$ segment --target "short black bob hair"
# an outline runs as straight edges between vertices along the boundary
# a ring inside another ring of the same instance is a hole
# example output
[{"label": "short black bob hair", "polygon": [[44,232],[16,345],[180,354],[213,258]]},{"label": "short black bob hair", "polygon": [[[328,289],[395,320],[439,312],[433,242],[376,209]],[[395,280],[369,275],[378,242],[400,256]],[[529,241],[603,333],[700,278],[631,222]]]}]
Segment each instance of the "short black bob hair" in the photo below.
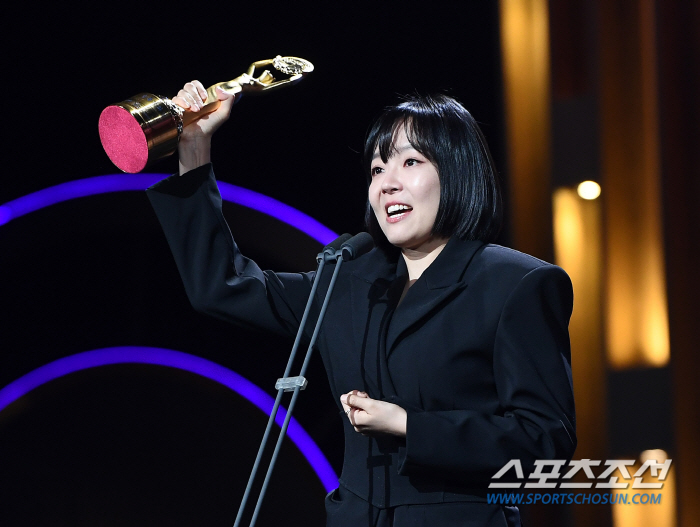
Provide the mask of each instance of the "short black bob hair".
[{"label": "short black bob hair", "polygon": [[[484,137],[476,122],[468,111],[458,101],[448,96],[439,94],[431,96],[405,96],[402,103],[387,108],[377,120],[367,135],[363,156],[363,169],[370,183],[372,158],[377,149],[384,163],[395,153],[395,141],[398,128],[403,125],[410,144],[436,166],[440,182],[440,202],[432,234],[446,238],[455,236],[461,239],[493,242],[497,236],[501,225],[502,209],[499,186],[492,158]],[[389,249],[390,244],[384,235],[368,202],[366,216],[366,226],[378,246]]]}]

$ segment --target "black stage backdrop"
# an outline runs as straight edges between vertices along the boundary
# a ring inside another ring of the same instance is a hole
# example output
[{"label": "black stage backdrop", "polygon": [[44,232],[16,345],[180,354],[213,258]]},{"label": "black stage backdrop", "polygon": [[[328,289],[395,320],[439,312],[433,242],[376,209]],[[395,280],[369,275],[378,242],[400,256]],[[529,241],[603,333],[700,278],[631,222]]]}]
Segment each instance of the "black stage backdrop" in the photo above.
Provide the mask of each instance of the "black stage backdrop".
[{"label": "black stage backdrop", "polygon": [[[34,7],[17,3],[5,9],[3,37],[3,109],[4,165],[0,204],[66,181],[119,172],[103,153],[96,128],[101,109],[145,90],[172,97],[184,82],[197,78],[207,86],[240,75],[251,62],[281,54],[307,58],[317,70],[297,86],[261,98],[244,97],[215,138],[214,163],[219,179],[266,194],[305,212],[338,233],[362,231],[366,189],[358,158],[368,126],[385,105],[397,102],[397,94],[442,91],[459,98],[482,125],[500,169],[504,172],[497,2],[430,2],[322,3],[306,8],[291,2],[209,3],[104,3]],[[90,369],[50,382],[0,411],[0,526],[149,526],[232,525],[266,418],[240,396],[213,381],[173,368],[132,364]],[[115,346],[149,346],[182,351],[224,365],[273,394],[274,380],[282,374],[291,341],[226,325],[195,313],[189,305],[159,226],[143,192],[121,192],[72,200],[37,211],[0,226],[0,388],[44,364],[79,352]],[[236,206],[226,205],[226,213],[243,250],[263,267],[279,270],[311,270],[319,244],[280,222]],[[322,525],[324,489],[295,447],[286,445],[259,524]],[[319,356],[315,359],[295,415],[339,472],[343,449],[338,412],[331,398]],[[163,174],[177,170],[175,157],[146,170]]]}]

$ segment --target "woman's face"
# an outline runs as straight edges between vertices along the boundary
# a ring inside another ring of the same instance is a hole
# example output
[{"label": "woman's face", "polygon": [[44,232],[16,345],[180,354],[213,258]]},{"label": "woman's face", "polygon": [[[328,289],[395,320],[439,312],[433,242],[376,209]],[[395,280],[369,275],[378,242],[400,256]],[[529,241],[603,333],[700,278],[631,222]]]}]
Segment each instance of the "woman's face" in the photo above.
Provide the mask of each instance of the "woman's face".
[{"label": "woman's face", "polygon": [[369,189],[369,201],[380,227],[390,243],[403,249],[419,250],[428,246],[433,239],[432,231],[436,218],[440,201],[440,185],[437,168],[428,159],[413,148],[408,140],[403,126],[398,127],[395,140],[395,150],[385,164],[376,149],[371,165],[371,183]]}]

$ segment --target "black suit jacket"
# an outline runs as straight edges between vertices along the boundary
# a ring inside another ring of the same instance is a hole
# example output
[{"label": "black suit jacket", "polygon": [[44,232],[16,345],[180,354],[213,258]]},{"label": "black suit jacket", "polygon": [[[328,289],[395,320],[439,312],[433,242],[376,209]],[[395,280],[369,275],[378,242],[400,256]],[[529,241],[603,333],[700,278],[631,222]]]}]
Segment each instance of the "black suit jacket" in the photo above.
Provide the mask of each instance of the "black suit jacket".
[{"label": "black suit jacket", "polygon": [[[366,391],[370,397],[394,402],[408,410],[406,438],[361,436],[344,419],[346,446],[341,485],[378,507],[452,501],[482,501],[491,477],[511,459],[519,458],[527,474],[536,459],[569,459],[576,446],[568,332],[573,298],[570,280],[562,269],[508,248],[452,238],[437,258],[409,290],[401,304],[397,306],[408,273],[399,253],[377,249],[356,260],[343,265],[317,342],[337,405],[340,395],[354,389]],[[175,175],[149,189],[149,196],[164,229],[192,304],[196,309],[233,322],[294,336],[315,276],[311,273],[284,274],[264,271],[240,254],[221,213],[221,199],[209,164],[180,177]],[[313,316],[317,315],[331,276],[327,272],[320,280]]]}]

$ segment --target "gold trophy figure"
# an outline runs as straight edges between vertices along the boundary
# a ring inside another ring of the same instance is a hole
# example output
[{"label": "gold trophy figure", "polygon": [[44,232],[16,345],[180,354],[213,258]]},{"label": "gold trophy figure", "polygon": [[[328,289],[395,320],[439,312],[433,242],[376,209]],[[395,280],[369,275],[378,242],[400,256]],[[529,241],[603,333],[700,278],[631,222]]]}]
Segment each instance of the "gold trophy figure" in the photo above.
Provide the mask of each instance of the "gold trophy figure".
[{"label": "gold trophy figure", "polygon": [[[310,62],[300,58],[278,56],[273,59],[257,61],[251,64],[246,72],[230,81],[215,84],[207,89],[207,104],[198,112],[185,111],[167,98],[148,93],[141,93],[131,98],[104,109],[99,118],[99,131],[102,144],[111,161],[121,170],[128,173],[139,172],[152,163],[174,153],[177,148],[178,139],[183,128],[205,115],[214,111],[219,107],[220,103],[217,99],[216,88],[220,88],[226,93],[237,96],[236,103],[242,94],[267,92],[297,83],[315,68]],[[256,72],[265,67],[261,73]]]}]

